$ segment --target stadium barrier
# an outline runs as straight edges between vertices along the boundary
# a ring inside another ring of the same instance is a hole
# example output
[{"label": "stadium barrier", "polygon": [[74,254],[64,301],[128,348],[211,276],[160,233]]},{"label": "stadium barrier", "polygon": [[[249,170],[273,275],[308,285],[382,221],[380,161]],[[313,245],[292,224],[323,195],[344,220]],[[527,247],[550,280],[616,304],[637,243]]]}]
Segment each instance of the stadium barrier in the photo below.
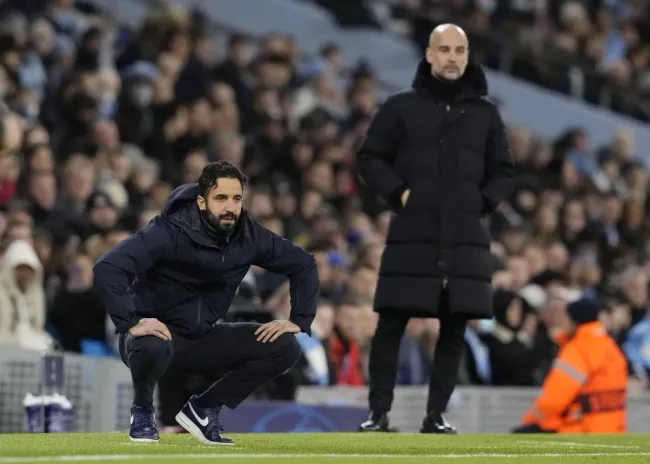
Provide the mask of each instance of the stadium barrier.
[{"label": "stadium barrier", "polygon": [[[128,429],[132,392],[130,373],[119,360],[108,358],[87,357],[67,352],[64,356],[64,388],[62,393],[73,403],[75,410],[75,430],[85,432],[103,432]],[[40,392],[42,377],[42,358],[39,353],[12,347],[0,346],[0,433],[15,433],[24,431],[25,415],[23,400],[27,393],[36,394]]]},{"label": "stadium barrier", "polygon": [[250,401],[242,404],[234,410],[225,408],[222,412],[222,420],[230,433],[257,433],[340,432],[354,432],[367,417],[367,406],[332,405],[324,404],[301,404],[286,402],[264,401]]},{"label": "stadium barrier", "polygon": [[[245,402],[237,410],[224,412],[224,419],[230,431],[318,431],[351,430],[365,417],[367,409],[367,388],[337,387],[332,388],[304,387],[299,390],[296,404],[269,402]],[[104,432],[128,429],[132,393],[130,373],[118,359],[87,357],[67,352],[64,356],[65,385],[62,392],[74,404],[76,412],[75,430],[82,432]],[[458,387],[449,405],[448,419],[464,433],[494,433],[507,432],[518,422],[537,394],[537,388]],[[41,354],[11,347],[0,347],[0,433],[23,432],[25,417],[23,399],[28,392],[39,393],[42,376],[42,359]],[[402,432],[417,432],[425,412],[427,387],[400,387],[396,389],[391,421]],[[650,393],[630,394],[628,414],[630,432],[650,433]]]},{"label": "stadium barrier", "polygon": [[[446,417],[462,433],[506,433],[519,424],[523,415],[532,404],[540,389],[529,387],[483,387],[461,386],[456,389],[451,399]],[[392,410],[390,414],[391,425],[403,432],[419,432],[424,417],[427,400],[427,387],[400,387],[396,389]],[[331,404],[363,407],[367,407],[367,388],[338,387],[334,388],[305,387],[299,390],[297,401],[302,404]],[[628,403],[628,417],[629,433],[650,433],[650,393],[631,393]]]}]

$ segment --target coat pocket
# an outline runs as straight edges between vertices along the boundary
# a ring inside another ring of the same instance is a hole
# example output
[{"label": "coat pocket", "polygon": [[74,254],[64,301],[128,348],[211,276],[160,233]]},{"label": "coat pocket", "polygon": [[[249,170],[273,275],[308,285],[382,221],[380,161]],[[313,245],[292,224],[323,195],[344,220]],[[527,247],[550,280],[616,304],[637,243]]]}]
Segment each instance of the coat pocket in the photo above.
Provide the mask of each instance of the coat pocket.
[{"label": "coat pocket", "polygon": [[[405,204],[401,207],[405,210],[408,209],[411,204],[412,204],[413,198],[413,189],[412,187],[408,187],[407,189],[409,192],[409,194]],[[400,201],[401,203],[401,199],[400,197]]]},{"label": "coat pocket", "polygon": [[405,205],[403,209],[407,212],[419,212],[422,208],[422,200],[421,202],[422,189],[420,185],[416,184],[409,186],[410,193]]}]

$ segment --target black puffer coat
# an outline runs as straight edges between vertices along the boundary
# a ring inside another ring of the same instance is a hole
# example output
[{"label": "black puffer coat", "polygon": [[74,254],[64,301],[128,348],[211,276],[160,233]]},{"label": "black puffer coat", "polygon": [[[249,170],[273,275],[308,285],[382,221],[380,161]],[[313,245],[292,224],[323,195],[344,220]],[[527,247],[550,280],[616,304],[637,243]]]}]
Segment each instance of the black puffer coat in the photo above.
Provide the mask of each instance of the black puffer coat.
[{"label": "black puffer coat", "polygon": [[[487,84],[485,74],[478,65],[470,64],[458,84],[453,100],[438,94],[436,86],[430,84],[431,76],[429,64],[423,60],[418,68],[412,89],[391,96],[378,110],[358,154],[358,171],[363,181],[389,203],[397,214],[392,221],[382,262],[375,300],[375,311],[400,311],[412,316],[438,317],[440,296],[444,281],[448,283],[450,312],[472,318],[486,318],[492,315],[490,236],[482,221],[511,190],[514,167],[503,123],[497,109],[487,98]],[[405,207],[401,206],[400,197],[405,189],[410,189],[410,195]]]}]

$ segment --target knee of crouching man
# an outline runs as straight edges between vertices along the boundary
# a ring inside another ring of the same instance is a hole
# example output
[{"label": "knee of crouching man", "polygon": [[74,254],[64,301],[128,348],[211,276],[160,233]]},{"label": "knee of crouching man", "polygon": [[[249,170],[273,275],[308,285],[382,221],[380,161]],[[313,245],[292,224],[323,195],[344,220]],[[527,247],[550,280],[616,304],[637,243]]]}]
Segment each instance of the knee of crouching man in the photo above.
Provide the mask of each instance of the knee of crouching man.
[{"label": "knee of crouching man", "polygon": [[293,367],[297,363],[300,358],[302,351],[301,347],[297,340],[295,334],[285,333],[280,336],[276,342],[282,343],[282,358],[285,364],[287,370]]},{"label": "knee of crouching man", "polygon": [[132,344],[132,352],[138,352],[152,359],[165,358],[170,358],[172,355],[172,345],[171,341],[161,339],[155,336],[143,336],[141,337],[134,337]]}]

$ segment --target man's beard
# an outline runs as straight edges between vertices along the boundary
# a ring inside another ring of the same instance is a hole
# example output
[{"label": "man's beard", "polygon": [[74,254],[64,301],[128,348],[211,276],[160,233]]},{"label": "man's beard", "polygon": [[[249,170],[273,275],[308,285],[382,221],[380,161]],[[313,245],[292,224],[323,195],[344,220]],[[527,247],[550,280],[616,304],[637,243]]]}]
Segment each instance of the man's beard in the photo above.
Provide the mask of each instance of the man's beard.
[{"label": "man's beard", "polygon": [[[213,215],[212,213],[206,210],[205,215],[206,219],[212,227],[219,231],[226,232],[231,232],[235,227],[238,221],[239,217],[233,213],[225,213],[218,216]],[[224,222],[223,219],[231,219],[233,222]]]}]

